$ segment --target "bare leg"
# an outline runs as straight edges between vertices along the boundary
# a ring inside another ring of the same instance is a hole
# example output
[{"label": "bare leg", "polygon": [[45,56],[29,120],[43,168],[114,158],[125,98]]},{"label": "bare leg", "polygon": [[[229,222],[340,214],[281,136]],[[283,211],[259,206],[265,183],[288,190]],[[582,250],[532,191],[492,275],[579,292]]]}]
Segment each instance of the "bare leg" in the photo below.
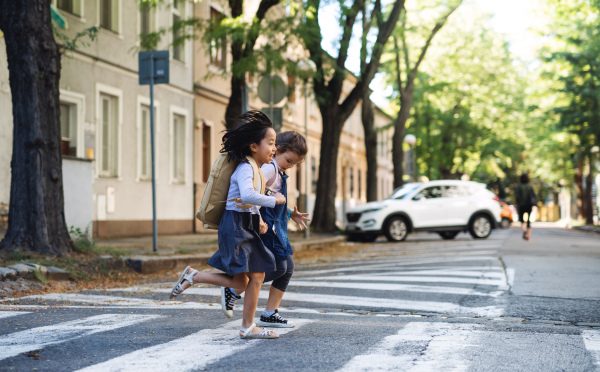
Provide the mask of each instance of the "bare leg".
[{"label": "bare leg", "polygon": [[272,311],[277,310],[279,306],[285,293],[285,292],[282,291],[272,286],[270,288],[269,297],[266,306],[266,310],[270,310]]},{"label": "bare leg", "polygon": [[[246,289],[246,294],[244,300],[243,309],[242,328],[248,328],[254,321],[255,315],[258,302],[260,289],[264,280],[265,273],[246,273],[249,279]],[[262,328],[255,327],[252,331],[252,334],[257,334],[261,332]],[[240,336],[243,334],[240,330]]]},{"label": "bare leg", "polygon": [[[202,283],[225,287],[231,287],[235,289],[239,288],[243,293],[248,283],[248,276],[244,273],[238,274],[232,277],[226,274],[218,273],[203,273],[199,272],[193,276],[194,283]],[[190,283],[185,279],[181,285],[185,289],[190,288]],[[194,270],[193,268],[190,268],[190,272]]]}]

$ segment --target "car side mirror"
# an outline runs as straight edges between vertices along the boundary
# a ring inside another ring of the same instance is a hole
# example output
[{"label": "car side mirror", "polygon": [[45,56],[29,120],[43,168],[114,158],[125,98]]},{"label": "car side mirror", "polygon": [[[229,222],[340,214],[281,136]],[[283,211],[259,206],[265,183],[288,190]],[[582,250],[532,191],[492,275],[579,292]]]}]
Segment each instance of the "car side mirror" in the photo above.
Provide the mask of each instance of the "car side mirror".
[{"label": "car side mirror", "polygon": [[418,201],[422,199],[423,197],[423,195],[419,193],[420,194],[418,194],[413,197],[413,200]]}]

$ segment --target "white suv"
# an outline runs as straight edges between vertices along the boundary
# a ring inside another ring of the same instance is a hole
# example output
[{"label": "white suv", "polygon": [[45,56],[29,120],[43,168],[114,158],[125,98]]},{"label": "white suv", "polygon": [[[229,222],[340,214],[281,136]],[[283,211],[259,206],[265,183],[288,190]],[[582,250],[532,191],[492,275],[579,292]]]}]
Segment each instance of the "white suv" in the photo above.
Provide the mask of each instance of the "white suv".
[{"label": "white suv", "polygon": [[479,239],[488,237],[493,229],[499,226],[501,208],[496,195],[486,189],[485,184],[469,181],[443,180],[424,183],[408,183],[396,190],[390,198],[382,201],[370,202],[354,208],[347,212],[346,232],[350,240],[361,241],[374,241],[379,235],[384,234],[389,241],[403,241],[410,232],[423,231],[437,232],[443,239],[453,239],[460,231],[469,231],[473,237]]}]

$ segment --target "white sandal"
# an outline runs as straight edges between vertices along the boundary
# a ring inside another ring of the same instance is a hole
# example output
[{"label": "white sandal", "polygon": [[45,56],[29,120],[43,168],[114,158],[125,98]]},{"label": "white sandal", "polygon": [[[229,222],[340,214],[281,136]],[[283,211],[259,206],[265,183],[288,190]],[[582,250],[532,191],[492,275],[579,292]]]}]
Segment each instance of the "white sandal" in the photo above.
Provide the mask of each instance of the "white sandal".
[{"label": "white sandal", "polygon": [[182,286],[183,281],[186,280],[190,283],[190,287],[194,284],[193,279],[194,275],[199,271],[195,270],[190,273],[187,272],[190,270],[190,266],[187,266],[184,270],[178,281],[171,291],[170,298],[171,300],[176,297],[180,294],[185,290]]},{"label": "white sandal", "polygon": [[240,336],[242,340],[243,339],[272,339],[279,338],[279,335],[272,331],[268,330],[265,328],[261,329],[263,330],[258,334],[251,334],[252,330],[256,327],[256,323],[252,323],[248,328],[241,327],[240,330],[244,333]]}]

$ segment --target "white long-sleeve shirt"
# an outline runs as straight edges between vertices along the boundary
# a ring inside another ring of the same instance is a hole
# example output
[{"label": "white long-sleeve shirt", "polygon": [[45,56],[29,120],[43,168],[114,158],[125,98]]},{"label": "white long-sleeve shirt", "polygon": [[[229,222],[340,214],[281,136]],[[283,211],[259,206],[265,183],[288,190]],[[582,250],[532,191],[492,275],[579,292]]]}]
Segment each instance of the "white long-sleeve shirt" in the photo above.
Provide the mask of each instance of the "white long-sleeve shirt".
[{"label": "white long-sleeve shirt", "polygon": [[254,174],[252,166],[247,162],[242,162],[235,170],[231,177],[227,200],[237,198],[241,198],[244,204],[253,204],[253,206],[247,209],[239,209],[234,201],[227,201],[226,205],[226,209],[241,212],[248,212],[254,214],[259,214],[259,206],[262,206],[272,208],[276,205],[276,198],[273,196],[267,196],[260,193],[260,189],[261,181],[257,179],[257,188],[253,189],[253,178]]},{"label": "white long-sleeve shirt", "polygon": [[[274,193],[281,193],[282,189],[282,184],[281,177],[279,173],[279,167],[275,160],[272,162],[267,164],[263,164],[261,168],[264,174],[267,181],[267,187],[269,189]],[[268,184],[274,177],[276,177],[270,186]]]}]

